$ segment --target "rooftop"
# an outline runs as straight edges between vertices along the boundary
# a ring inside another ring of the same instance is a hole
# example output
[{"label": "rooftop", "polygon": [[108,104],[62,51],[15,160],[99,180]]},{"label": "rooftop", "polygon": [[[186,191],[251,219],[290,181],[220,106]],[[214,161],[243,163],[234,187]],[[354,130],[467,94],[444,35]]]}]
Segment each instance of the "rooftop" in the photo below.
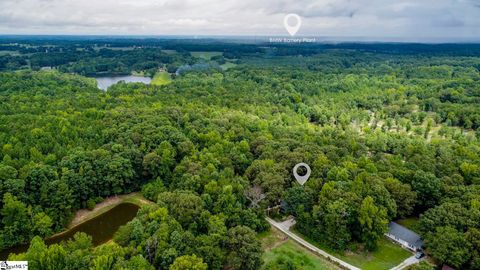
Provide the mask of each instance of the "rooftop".
[{"label": "rooftop", "polygon": [[388,233],[404,241],[405,241],[411,245],[416,247],[420,247],[424,244],[420,236],[414,232],[394,222],[390,222],[389,224],[389,228]]}]

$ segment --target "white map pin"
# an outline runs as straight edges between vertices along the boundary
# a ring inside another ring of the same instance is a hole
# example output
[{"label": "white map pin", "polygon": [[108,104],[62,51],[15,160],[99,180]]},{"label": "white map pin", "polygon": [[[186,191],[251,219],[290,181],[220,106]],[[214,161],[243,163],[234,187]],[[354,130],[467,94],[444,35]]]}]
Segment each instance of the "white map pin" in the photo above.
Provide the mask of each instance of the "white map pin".
[{"label": "white map pin", "polygon": [[[299,15],[291,13],[292,14],[287,14],[284,18],[284,26],[288,33],[292,36],[293,36],[297,33],[300,28],[302,23],[301,18]],[[294,18],[296,22],[296,24],[294,25],[290,25],[289,22],[290,18]]]},{"label": "white map pin", "polygon": [[[294,166],[293,171],[294,176],[299,184],[303,186],[305,184],[309,177],[311,173],[311,170],[308,164],[304,163],[300,163]],[[303,176],[298,175],[297,171],[299,167],[305,167],[307,171],[305,175]]]}]

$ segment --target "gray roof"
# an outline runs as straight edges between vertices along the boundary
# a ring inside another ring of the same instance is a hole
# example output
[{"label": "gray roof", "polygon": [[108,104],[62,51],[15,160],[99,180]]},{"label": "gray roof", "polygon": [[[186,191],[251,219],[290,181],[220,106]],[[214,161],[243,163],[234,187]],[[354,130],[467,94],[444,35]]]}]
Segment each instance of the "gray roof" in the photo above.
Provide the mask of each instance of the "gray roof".
[{"label": "gray roof", "polygon": [[388,233],[404,241],[405,241],[411,245],[417,247],[422,247],[423,243],[423,242],[420,236],[414,232],[394,222],[390,222],[389,224],[389,228]]}]

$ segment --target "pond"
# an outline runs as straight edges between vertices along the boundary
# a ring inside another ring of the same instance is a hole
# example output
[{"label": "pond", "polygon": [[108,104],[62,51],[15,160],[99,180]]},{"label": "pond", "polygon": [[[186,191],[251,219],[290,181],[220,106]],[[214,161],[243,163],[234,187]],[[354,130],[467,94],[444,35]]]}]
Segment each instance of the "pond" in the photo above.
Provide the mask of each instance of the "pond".
[{"label": "pond", "polygon": [[[83,232],[92,236],[92,241],[95,246],[99,245],[108,241],[111,239],[120,226],[124,225],[135,217],[140,206],[130,203],[121,203],[110,210],[100,215],[86,221],[70,229],[45,240],[45,243],[49,245],[66,240],[71,239],[76,232]],[[28,249],[29,245],[19,245],[0,252],[0,260],[6,260],[10,253],[17,253],[24,252]]]},{"label": "pond", "polygon": [[112,85],[113,85],[121,81],[123,81],[127,83],[138,82],[146,84],[150,84],[152,79],[148,77],[146,77],[129,75],[127,76],[112,76],[100,77],[96,77],[98,88],[105,91]]}]

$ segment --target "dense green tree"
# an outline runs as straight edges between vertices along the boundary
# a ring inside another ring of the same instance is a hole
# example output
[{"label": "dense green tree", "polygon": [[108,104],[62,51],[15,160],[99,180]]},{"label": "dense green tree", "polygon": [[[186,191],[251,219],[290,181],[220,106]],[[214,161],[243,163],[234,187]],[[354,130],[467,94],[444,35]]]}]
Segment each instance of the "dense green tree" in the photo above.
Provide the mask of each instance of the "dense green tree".
[{"label": "dense green tree", "polygon": [[6,193],[3,198],[3,206],[0,212],[2,219],[1,218],[2,228],[3,243],[6,247],[16,243],[24,243],[29,240],[31,233],[32,228],[30,220],[31,210],[27,208],[25,204],[21,202],[14,196],[9,193]]},{"label": "dense green tree", "polygon": [[417,192],[418,196],[417,206],[422,209],[426,209],[432,207],[437,203],[441,196],[441,185],[440,181],[436,176],[431,173],[421,171],[417,171],[414,176],[412,180],[412,184],[413,190]]},{"label": "dense green tree", "polygon": [[171,215],[186,228],[193,225],[198,221],[198,217],[203,209],[203,202],[200,197],[188,192],[176,192],[172,193],[167,192],[163,193],[158,196],[160,204],[164,203],[168,210]]},{"label": "dense green tree", "polygon": [[342,199],[331,203],[326,207],[325,220],[325,228],[328,241],[331,246],[341,250],[345,249],[352,238],[350,228],[352,221],[353,214],[351,209],[347,203]]},{"label": "dense green tree", "polygon": [[260,267],[261,263],[261,253],[262,253],[260,244],[253,231],[247,227],[241,226],[236,227],[232,228],[228,231],[227,236],[226,246],[228,255],[227,254],[228,265],[236,269],[256,269]]},{"label": "dense green tree", "polygon": [[161,178],[157,178],[157,179],[149,183],[145,184],[142,188],[142,195],[146,198],[152,201],[157,201],[158,199],[158,195],[161,193],[166,191],[166,189],[163,183],[160,179]]},{"label": "dense green tree", "polygon": [[40,200],[39,196],[40,196],[42,186],[47,184],[51,181],[58,179],[58,176],[56,172],[53,168],[49,166],[39,165],[34,165],[26,167],[25,180],[25,193],[30,194],[29,199],[29,203],[38,203]]},{"label": "dense green tree", "polygon": [[454,229],[450,227],[438,227],[435,232],[431,233],[426,239],[426,245],[429,251],[435,259],[436,258],[441,263],[447,264],[457,268],[461,268],[465,263],[469,261],[471,255],[470,252],[470,245],[463,233],[460,233]]},{"label": "dense green tree", "polygon": [[286,213],[296,216],[300,213],[297,211],[307,211],[311,210],[312,206],[312,195],[303,188],[304,187],[293,187],[288,190],[285,196],[284,200],[286,207]]},{"label": "dense green tree", "polygon": [[[252,235],[269,227],[264,218],[264,208],[286,202],[288,214],[294,214],[297,222],[296,229],[313,240],[340,250],[362,243],[369,249],[374,248],[388,221],[411,215],[421,215],[418,227],[426,242],[441,228],[448,227],[449,246],[435,241],[426,250],[436,260],[451,258],[464,269],[478,269],[478,221],[480,216],[478,184],[479,148],[479,46],[474,44],[423,45],[419,44],[348,44],[296,46],[274,44],[270,46],[203,42],[198,44],[185,41],[151,39],[35,40],[23,38],[16,43],[1,41],[0,50],[16,50],[20,55],[0,56],[0,70],[30,69],[16,72],[0,72],[0,235],[0,248],[30,241],[36,234],[44,237],[62,230],[75,210],[109,196],[142,190],[146,197],[158,203],[142,208],[137,217],[120,229],[111,243],[94,248],[87,236],[79,236],[67,243],[46,247],[35,240],[38,261],[44,267],[62,267],[66,269],[108,268],[117,269],[167,269],[180,257],[194,254],[212,269],[234,268],[253,269],[260,267],[260,253]],[[104,93],[97,88],[95,79],[74,75],[129,74],[133,71],[151,75],[164,68],[178,73],[170,84],[161,86],[119,82]],[[215,60],[243,64],[221,72],[213,63],[193,57],[190,51],[223,51]],[[304,186],[298,185],[290,171],[299,161],[310,164],[313,174]],[[54,66],[57,71],[37,71],[43,66]],[[287,268],[295,266],[283,260],[277,266]],[[233,243],[231,235],[240,235],[241,241]],[[465,261],[458,261],[466,253]]]},{"label": "dense green tree", "polygon": [[388,225],[387,215],[385,209],[376,206],[372,197],[367,196],[363,201],[359,210],[358,216],[358,220],[361,226],[361,238],[365,245],[368,250],[372,250],[376,249],[377,245],[377,241],[387,230],[387,223]]},{"label": "dense green tree", "polygon": [[410,185],[406,184],[402,184],[399,180],[392,178],[387,178],[385,181],[385,186],[391,195],[395,202],[397,206],[397,215],[402,218],[407,216],[411,214],[413,210],[416,200],[417,196],[415,192],[411,190]]},{"label": "dense green tree", "polygon": [[185,255],[179,257],[175,259],[174,263],[170,266],[169,270],[206,270],[207,268],[207,264],[203,263],[202,259],[197,257],[194,255],[188,256],[190,255]]}]

